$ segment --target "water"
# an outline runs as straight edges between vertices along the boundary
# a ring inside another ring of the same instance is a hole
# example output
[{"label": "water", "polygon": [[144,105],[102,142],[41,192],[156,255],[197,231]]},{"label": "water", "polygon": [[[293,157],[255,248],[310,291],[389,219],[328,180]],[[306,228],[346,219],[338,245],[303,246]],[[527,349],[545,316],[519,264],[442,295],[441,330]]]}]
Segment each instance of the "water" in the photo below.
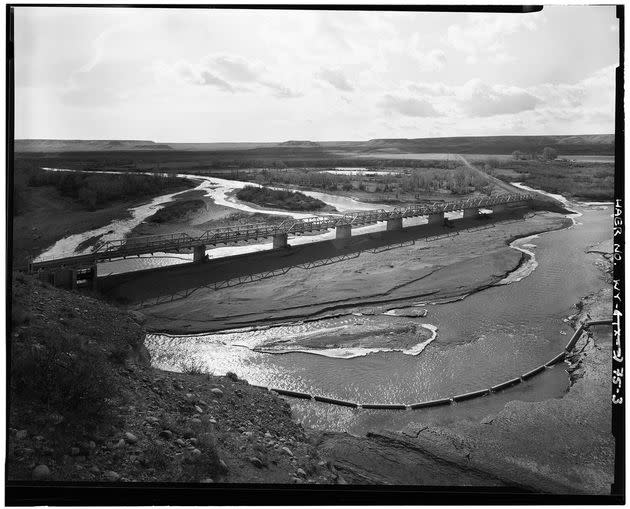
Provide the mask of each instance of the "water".
[{"label": "water", "polygon": [[[610,238],[612,204],[568,203],[562,196],[553,196],[575,211],[572,228],[516,240],[511,247],[533,254],[529,262],[496,286],[454,302],[427,306],[427,315],[414,318],[380,315],[363,317],[349,316],[207,335],[174,337],[149,335],[146,342],[156,365],[166,369],[184,369],[188,363],[204,363],[209,370],[221,375],[230,370],[255,384],[295,390],[362,403],[385,403],[408,404],[485,388],[521,374],[545,362],[562,350],[572,331],[563,320],[574,311],[573,306],[579,298],[598,289],[602,284],[594,264],[600,255],[584,253],[587,248]],[[308,426],[362,433],[369,429],[400,429],[410,422],[446,423],[461,418],[479,419],[498,410],[510,399],[539,400],[562,396],[568,386],[568,378],[561,363],[531,381],[496,395],[449,406],[419,411],[399,412],[356,410],[292,399],[295,416]],[[115,222],[101,229],[64,239],[52,248],[60,252],[69,250],[83,240],[101,233],[118,238],[173,197],[169,194],[132,210],[132,219]],[[218,203],[241,210],[249,210],[249,206],[233,199],[231,191],[248,183],[213,178],[182,175],[200,180],[199,188]],[[115,262],[98,267],[100,274],[190,261],[191,255],[163,255]],[[309,338],[324,342],[345,330],[351,330],[360,336],[380,339],[385,346],[353,344],[326,351],[315,351],[307,346]],[[270,248],[269,243],[209,249],[210,256],[225,256]],[[358,208],[353,199],[311,192],[341,211],[346,207]],[[333,238],[334,232],[291,239],[292,245]],[[372,225],[358,229],[355,234],[382,230],[385,225]],[[282,345],[282,353],[267,353],[270,340]],[[405,222],[405,226],[427,221],[421,217]],[[286,345],[286,338],[302,340],[300,344]],[[282,215],[302,216],[286,211],[275,211]],[[366,207],[381,208],[372,204],[361,204]]]},{"label": "water", "polygon": [[[123,238],[146,219],[178,195],[189,190],[159,196],[147,203],[130,209],[130,218],[118,219],[100,228],[69,236],[59,240],[37,257],[36,261],[90,253],[94,246],[79,249],[80,244],[93,237],[99,236],[99,244],[109,241]],[[267,214],[301,219],[325,214],[302,213],[254,206],[241,202],[233,196],[233,192],[248,185],[259,186],[254,183],[181,173],[177,177],[188,178],[199,183],[193,190],[204,192],[205,196],[212,198],[215,204],[246,212]],[[98,271],[100,276],[190,262],[193,257],[192,253],[175,254],[158,252],[153,254],[143,255],[133,259],[119,260],[99,264]],[[340,213],[351,211],[377,210],[391,208],[386,205],[360,202],[352,198],[312,191],[302,191],[306,195],[316,198],[333,207]],[[208,249],[209,258],[220,257],[271,249],[271,242]],[[333,230],[318,235],[302,237],[292,240],[292,244],[301,244],[333,239],[335,235]],[[357,229],[357,234],[383,230],[384,225],[373,225]],[[56,168],[42,168],[48,171],[82,171]],[[119,174],[113,171],[92,171],[96,173]],[[153,173],[143,172],[143,174],[153,175]]]},{"label": "water", "polygon": [[[252,343],[260,344],[260,336],[274,334],[287,337],[308,332],[317,334],[330,325],[327,321],[287,324],[281,331],[269,329],[200,336],[163,338],[149,335],[146,342],[159,367],[178,369],[177,362],[166,358],[176,352],[180,359],[201,361],[215,373],[235,372],[252,383],[300,391],[363,403],[387,403],[406,404],[454,395],[488,387],[519,375],[547,361],[563,349],[573,331],[564,322],[579,298],[598,289],[603,284],[594,263],[599,255],[585,253],[587,247],[610,238],[610,205],[578,206],[581,222],[567,229],[540,234],[535,239],[525,238],[520,246],[534,253],[537,264],[521,277],[454,302],[427,306],[427,316],[414,319],[419,324],[434,325],[438,335],[415,356],[396,351],[382,351],[347,359],[300,353],[270,354],[252,350]],[[479,418],[499,409],[510,399],[539,400],[562,396],[568,387],[568,377],[561,363],[530,381],[504,393],[447,407],[418,411],[398,412],[354,410],[311,402],[292,400],[295,416],[311,427],[359,432],[381,428],[399,429],[412,421],[447,423],[452,419]]]}]

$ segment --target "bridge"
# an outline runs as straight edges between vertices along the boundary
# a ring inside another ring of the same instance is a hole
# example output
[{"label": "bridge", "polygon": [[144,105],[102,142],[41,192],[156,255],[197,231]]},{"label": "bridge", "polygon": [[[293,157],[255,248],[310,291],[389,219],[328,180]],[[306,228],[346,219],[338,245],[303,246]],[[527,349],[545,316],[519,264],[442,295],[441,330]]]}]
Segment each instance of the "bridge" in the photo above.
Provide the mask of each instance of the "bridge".
[{"label": "bridge", "polygon": [[504,212],[510,204],[517,205],[527,203],[533,195],[525,193],[512,193],[486,197],[476,197],[463,200],[425,205],[415,204],[400,208],[350,212],[340,215],[315,216],[302,219],[289,218],[281,223],[273,224],[264,223],[234,226],[208,230],[196,237],[183,233],[138,237],[108,241],[89,254],[35,261],[29,263],[29,272],[52,277],[53,284],[75,287],[77,278],[96,280],[96,265],[100,262],[160,252],[170,252],[193,251],[193,261],[198,262],[205,260],[206,249],[210,246],[229,245],[256,240],[271,239],[273,249],[288,248],[288,236],[335,229],[337,239],[344,240],[352,237],[352,228],[385,222],[387,231],[403,230],[403,219],[426,216],[430,225],[444,223],[445,212],[463,211],[463,219],[478,217],[480,209],[491,209],[494,215]]}]

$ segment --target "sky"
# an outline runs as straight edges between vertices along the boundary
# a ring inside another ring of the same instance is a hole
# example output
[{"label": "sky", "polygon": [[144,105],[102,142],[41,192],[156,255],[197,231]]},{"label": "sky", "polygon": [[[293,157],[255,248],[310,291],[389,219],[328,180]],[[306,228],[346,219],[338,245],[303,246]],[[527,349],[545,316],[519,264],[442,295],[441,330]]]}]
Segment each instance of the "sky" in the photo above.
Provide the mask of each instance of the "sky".
[{"label": "sky", "polygon": [[137,139],[161,142],[215,142],[309,140],[317,141],[497,135],[605,134],[614,132],[614,70],[618,62],[618,23],[613,6],[547,6],[540,13],[500,14],[247,10],[17,7],[14,16],[16,138],[89,139]]}]

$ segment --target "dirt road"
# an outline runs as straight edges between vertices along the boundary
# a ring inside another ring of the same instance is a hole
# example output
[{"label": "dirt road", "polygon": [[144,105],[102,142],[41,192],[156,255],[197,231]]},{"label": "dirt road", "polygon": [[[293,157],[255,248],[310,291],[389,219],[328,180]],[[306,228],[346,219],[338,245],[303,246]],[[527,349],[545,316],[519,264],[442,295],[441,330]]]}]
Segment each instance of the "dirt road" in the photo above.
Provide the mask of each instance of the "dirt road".
[{"label": "dirt road", "polygon": [[519,193],[522,191],[503,181],[484,172],[477,167],[473,165],[462,155],[458,154],[459,159],[470,169],[475,172],[482,177],[488,179],[498,188],[506,193]]}]

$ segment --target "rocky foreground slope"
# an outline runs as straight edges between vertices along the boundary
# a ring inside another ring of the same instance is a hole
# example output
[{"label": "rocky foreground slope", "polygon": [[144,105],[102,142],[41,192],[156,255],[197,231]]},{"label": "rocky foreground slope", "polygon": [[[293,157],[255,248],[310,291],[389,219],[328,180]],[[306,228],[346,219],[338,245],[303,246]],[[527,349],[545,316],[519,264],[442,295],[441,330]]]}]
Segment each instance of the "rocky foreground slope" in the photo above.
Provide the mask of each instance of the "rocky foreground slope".
[{"label": "rocky foreground slope", "polygon": [[142,343],[144,334],[141,325],[132,316],[93,298],[53,288],[29,277],[18,275],[13,280],[12,336],[10,343],[11,377],[7,453],[8,480],[245,482],[260,483],[344,483],[331,467],[321,459],[300,425],[292,420],[289,405],[273,394],[251,386],[234,375],[219,377],[198,373],[169,373],[150,368],[148,355]]}]

